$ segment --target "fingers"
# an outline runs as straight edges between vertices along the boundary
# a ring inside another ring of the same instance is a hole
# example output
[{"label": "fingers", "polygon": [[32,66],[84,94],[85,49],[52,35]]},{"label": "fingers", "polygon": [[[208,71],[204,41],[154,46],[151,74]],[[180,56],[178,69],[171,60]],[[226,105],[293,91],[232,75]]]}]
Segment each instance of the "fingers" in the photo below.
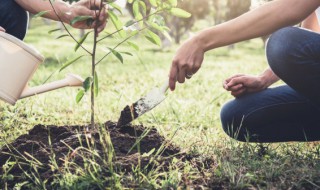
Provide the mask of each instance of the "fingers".
[{"label": "fingers", "polygon": [[235,78],[244,76],[244,74],[238,74],[234,75],[229,78],[224,81],[227,81],[229,83],[231,80]]},{"label": "fingers", "polygon": [[90,0],[90,9],[93,10],[99,10],[101,6],[102,5],[101,0]]},{"label": "fingers", "polygon": [[178,70],[177,63],[173,61],[170,72],[169,77],[169,86],[172,91],[176,90],[175,89],[177,77]]},{"label": "fingers", "polygon": [[82,0],[72,5],[74,10],[74,16],[90,16],[95,20],[92,22],[87,22],[85,21],[74,24],[73,27],[77,28],[86,29],[93,28],[97,27],[97,31],[100,33],[105,28],[108,15],[107,14],[107,6],[99,0]]},{"label": "fingers", "polygon": [[186,70],[177,70],[179,71],[178,74],[177,81],[180,83],[184,83],[187,76],[186,72],[184,71]]},{"label": "fingers", "polygon": [[106,28],[107,18],[108,16],[106,12],[107,12],[107,7],[105,6],[101,9],[100,14],[98,20],[99,20],[98,25],[99,23],[98,29],[97,27],[98,33],[99,33],[104,30],[105,26]]},{"label": "fingers", "polygon": [[[171,90],[174,90],[176,85],[176,80],[180,83],[184,83],[186,79],[190,79],[194,73],[195,74],[198,71],[203,61],[204,57],[204,51],[196,38],[191,38],[185,42],[180,47],[177,51],[175,56],[173,60],[170,72],[170,81],[169,86]],[[194,44],[197,42],[199,44]]]},{"label": "fingers", "polygon": [[101,1],[102,0],[80,0],[82,1],[78,1],[77,4],[84,6],[92,10],[96,10],[100,9]]},{"label": "fingers", "polygon": [[235,97],[239,97],[243,95],[247,92],[247,89],[245,85],[244,84],[244,77],[240,77],[244,75],[235,75],[225,80],[223,84],[223,88],[231,92],[231,95]]},{"label": "fingers", "polygon": [[234,76],[229,78],[224,81],[223,86],[227,91],[231,91],[231,94],[236,97],[242,96],[242,95],[246,94],[260,91],[264,89],[265,88],[259,77],[252,76],[248,75],[236,75]]},{"label": "fingers", "polygon": [[200,69],[201,65],[202,62],[198,62],[194,64],[195,63],[180,64],[178,60],[174,60],[172,63],[172,66],[170,72],[170,79],[169,86],[172,91],[175,89],[176,82],[183,83],[185,82],[185,79],[191,79],[192,76]]},{"label": "fingers", "polygon": [[230,80],[227,84],[228,88],[236,86],[240,84],[243,84],[244,82],[242,77],[238,78],[234,78]]},{"label": "fingers", "polygon": [[6,30],[0,26],[0,32],[5,32]]},{"label": "fingers", "polygon": [[231,94],[232,96],[236,97],[236,98],[241,96],[247,93],[245,92],[247,91],[246,88],[242,88],[236,91],[232,91]]},{"label": "fingers", "polygon": [[198,71],[201,67],[203,59],[199,59],[202,61],[200,62],[195,62],[195,64],[194,64],[191,72],[194,74],[198,72]]},{"label": "fingers", "polygon": [[237,91],[244,87],[244,85],[242,84],[238,84],[230,87],[227,86],[227,88],[224,88],[228,91]]},{"label": "fingers", "polygon": [[237,74],[239,75],[235,75],[225,80],[223,84],[223,88],[224,88],[229,91],[233,91],[238,89],[240,85],[245,86],[250,86],[250,78],[248,78],[248,76],[241,74]]},{"label": "fingers", "polygon": [[103,31],[106,26],[106,22],[103,22],[102,25],[100,25],[97,29],[98,34],[99,33]]},{"label": "fingers", "polygon": [[108,7],[107,6],[103,6],[103,8],[101,10],[99,17],[99,21],[101,22],[105,22],[108,16],[107,13]]}]

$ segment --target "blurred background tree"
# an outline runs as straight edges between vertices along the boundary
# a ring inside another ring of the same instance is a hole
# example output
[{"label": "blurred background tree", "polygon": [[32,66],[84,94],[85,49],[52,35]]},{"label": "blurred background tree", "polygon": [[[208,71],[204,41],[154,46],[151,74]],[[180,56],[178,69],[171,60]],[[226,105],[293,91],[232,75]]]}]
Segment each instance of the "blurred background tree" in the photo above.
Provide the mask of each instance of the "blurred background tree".
[{"label": "blurred background tree", "polygon": [[[186,38],[190,35],[193,28],[198,20],[204,20],[210,24],[208,25],[216,25],[235,18],[246,12],[250,10],[258,7],[272,0],[178,0],[178,7],[183,9],[187,11],[193,15],[189,18],[181,18],[170,15],[162,15],[164,22],[168,23],[169,30],[168,33],[171,39],[160,34],[163,42],[163,46],[169,46],[172,41],[177,44],[180,43],[182,38]],[[133,10],[132,3],[128,3],[127,0],[117,0],[120,4],[124,4],[129,13],[133,18]],[[152,7],[148,0],[142,0],[146,5],[146,17],[149,14]],[[72,3],[80,0],[63,0],[70,3]],[[80,29],[80,37],[84,35],[85,31]],[[269,36],[265,36],[261,38],[265,43],[268,37]],[[51,24],[49,23],[44,20],[45,24]],[[61,27],[62,31],[64,29]]]},{"label": "blurred background tree", "polygon": [[[179,44],[182,38],[190,32],[197,21],[197,20],[204,19],[208,21],[208,22],[213,21],[212,25],[216,25],[229,20],[233,19],[250,10],[252,4],[256,5],[260,5],[271,0],[196,0],[178,0],[178,7],[182,8],[192,14],[192,17],[188,18],[180,18],[173,16],[162,15],[164,18],[170,29],[169,33],[172,39],[173,38],[175,43]],[[127,3],[126,7],[129,13],[133,16],[132,5],[133,4]],[[147,4],[147,15],[152,7],[146,0],[142,0]],[[165,40],[164,36],[162,40],[166,41]],[[166,45],[166,42],[162,43]]]},{"label": "blurred background tree", "polygon": [[[190,0],[181,0],[179,1],[178,2],[178,7],[192,14],[193,15],[189,18],[182,18],[174,16],[168,15],[162,15],[162,16],[164,20],[168,25],[170,29],[169,33],[172,38],[173,38],[175,43],[179,44],[180,42],[182,37],[190,31],[194,25],[196,21],[196,20],[203,19],[210,13],[210,9],[209,2],[208,0],[196,0],[198,1]],[[132,17],[133,15],[133,10],[132,3],[128,3],[127,2],[126,7],[129,12]],[[147,9],[147,14],[149,14],[151,7],[150,2],[146,0],[142,0],[146,3]],[[161,40],[165,40],[164,36]]]}]

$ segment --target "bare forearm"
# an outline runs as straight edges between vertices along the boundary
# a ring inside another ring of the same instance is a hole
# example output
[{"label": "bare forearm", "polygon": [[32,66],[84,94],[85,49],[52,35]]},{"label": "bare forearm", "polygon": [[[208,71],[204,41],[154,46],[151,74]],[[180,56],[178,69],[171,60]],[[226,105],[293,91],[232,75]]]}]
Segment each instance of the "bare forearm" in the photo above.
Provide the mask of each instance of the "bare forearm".
[{"label": "bare forearm", "polygon": [[219,47],[250,39],[261,36],[270,34],[280,28],[287,26],[293,25],[300,22],[313,12],[320,4],[319,0],[278,0],[268,3],[241,16],[237,18],[227,22],[210,28],[202,31],[196,36],[197,39],[205,51],[207,51]]},{"label": "bare forearm", "polygon": [[272,68],[268,68],[259,76],[261,79],[262,83],[264,87],[265,88],[266,88],[273,84],[279,80],[279,77],[270,69]]},{"label": "bare forearm", "polygon": [[26,10],[33,14],[36,14],[42,11],[48,11],[45,15],[44,13],[44,17],[54,20],[59,20],[59,19],[58,16],[59,16],[62,20],[62,21],[67,23],[71,20],[68,17],[69,4],[60,0],[51,1],[58,15],[57,16],[50,3],[48,0],[47,1],[41,0],[15,0],[18,4]]},{"label": "bare forearm", "polygon": [[304,28],[311,30],[315,32],[320,32],[320,29],[317,17],[315,12],[314,12],[309,16],[302,22],[301,27]]}]

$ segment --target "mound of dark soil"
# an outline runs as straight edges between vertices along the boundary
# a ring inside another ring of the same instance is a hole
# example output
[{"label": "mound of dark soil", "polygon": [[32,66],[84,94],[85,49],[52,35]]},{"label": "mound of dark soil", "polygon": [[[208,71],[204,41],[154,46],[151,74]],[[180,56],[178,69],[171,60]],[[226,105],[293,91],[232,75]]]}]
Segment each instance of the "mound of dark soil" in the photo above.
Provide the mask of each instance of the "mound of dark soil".
[{"label": "mound of dark soil", "polygon": [[[95,130],[89,132],[84,129],[88,128],[84,126],[51,126],[37,125],[27,134],[21,136],[10,144],[5,146],[0,149],[0,177],[4,174],[10,174],[15,180],[9,180],[9,185],[18,182],[23,175],[23,171],[33,170],[36,166],[40,179],[50,180],[56,171],[52,170],[52,165],[57,162],[58,168],[62,167],[67,163],[73,162],[80,166],[84,164],[86,158],[91,158],[93,153],[98,157],[95,161],[99,164],[105,164],[108,156],[113,151],[112,163],[116,165],[121,172],[130,172],[133,166],[138,165],[138,159],[142,169],[147,169],[153,167],[150,157],[141,155],[154,151],[154,155],[158,150],[157,163],[162,165],[164,170],[169,164],[173,157],[181,159],[191,159],[191,157],[181,152],[179,148],[166,141],[164,137],[160,136],[155,128],[147,129],[140,125],[136,126],[132,126],[128,125],[123,127],[116,127],[116,123],[107,122],[103,130],[99,132]],[[8,162],[19,162],[9,169]],[[111,140],[112,143],[108,143],[108,139]],[[95,149],[95,153],[90,151]]]}]

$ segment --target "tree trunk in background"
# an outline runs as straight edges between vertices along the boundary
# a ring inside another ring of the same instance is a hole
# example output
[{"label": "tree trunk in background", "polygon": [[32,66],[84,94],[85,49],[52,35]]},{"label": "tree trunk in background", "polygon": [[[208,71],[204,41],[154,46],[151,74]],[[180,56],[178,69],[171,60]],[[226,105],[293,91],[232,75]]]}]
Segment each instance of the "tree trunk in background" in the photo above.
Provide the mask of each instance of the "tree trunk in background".
[{"label": "tree trunk in background", "polygon": [[[226,16],[226,20],[230,20],[235,18],[249,11],[250,9],[251,4],[251,0],[228,0],[227,3],[228,10]],[[227,48],[231,49],[234,49],[234,45],[231,45]]]}]

